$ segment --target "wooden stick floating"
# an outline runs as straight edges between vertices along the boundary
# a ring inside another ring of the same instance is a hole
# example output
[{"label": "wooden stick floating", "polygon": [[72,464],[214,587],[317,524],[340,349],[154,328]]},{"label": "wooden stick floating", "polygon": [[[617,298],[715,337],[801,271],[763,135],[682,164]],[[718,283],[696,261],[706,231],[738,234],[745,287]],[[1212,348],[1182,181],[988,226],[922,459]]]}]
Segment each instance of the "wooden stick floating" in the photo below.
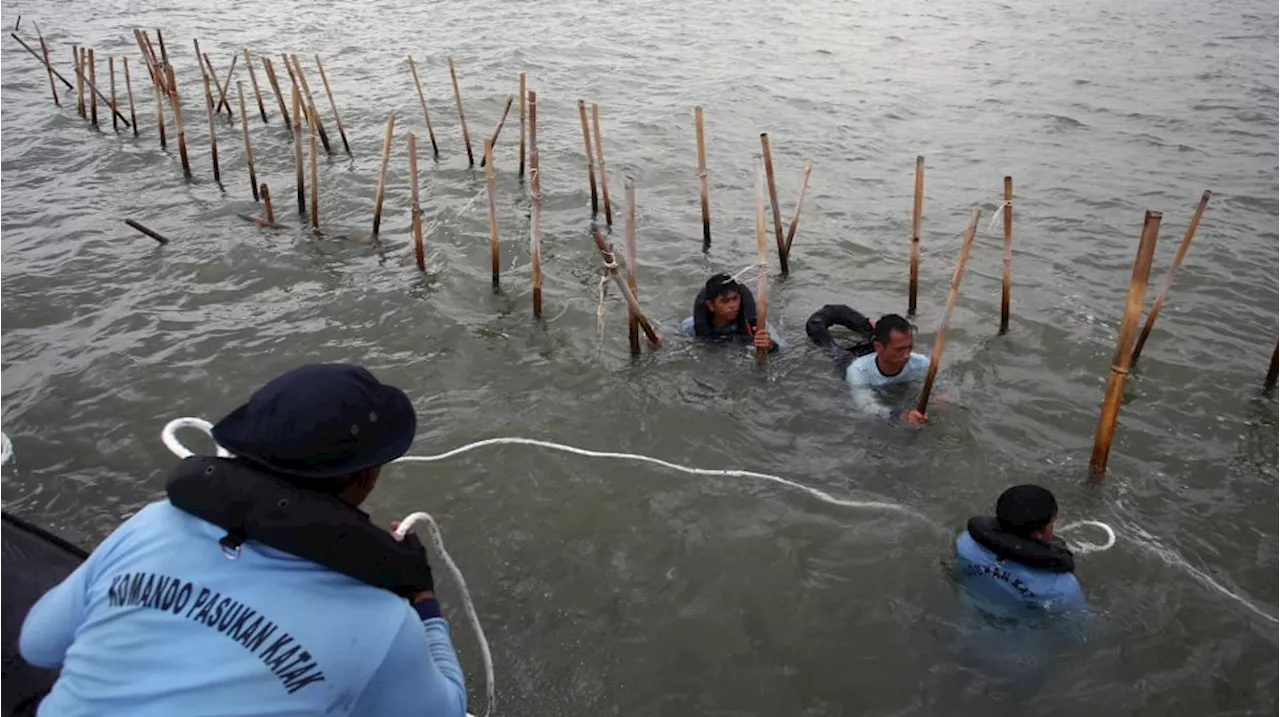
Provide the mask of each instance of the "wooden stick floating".
[{"label": "wooden stick floating", "polygon": [[[766,231],[766,224],[764,202],[764,172],[762,166],[756,166],[756,226],[757,254],[759,270],[757,282],[756,303],[758,320],[756,330],[766,330],[767,324],[767,298],[766,294],[767,284],[767,252],[765,235]],[[769,353],[768,349],[757,347],[757,361],[764,361]],[[767,148],[767,137],[762,134],[762,140]],[[780,261],[785,259],[780,256]]]},{"label": "wooden stick floating", "polygon": [[[503,111],[492,135],[489,143],[495,146],[499,136],[514,100],[513,96],[509,96],[506,103]],[[487,166],[487,159],[482,157],[481,166],[483,167]]]},{"label": "wooden stick floating", "polygon": [[420,271],[425,272],[425,256],[419,196],[419,189],[416,144],[416,136],[412,133],[408,133],[408,146],[411,181],[411,205],[412,227],[414,239],[416,264]]},{"label": "wooden stick floating", "polygon": [[786,254],[786,249],[781,220],[780,209],[778,200],[768,133],[761,133],[762,155],[768,190],[771,205],[781,272],[785,275],[789,272],[788,258]]},{"label": "wooden stick floating", "polygon": [[351,152],[342,121],[328,81],[327,76],[324,70],[320,56],[316,54],[315,59],[322,82],[333,112],[335,119],[346,152],[349,156]]},{"label": "wooden stick floating", "polygon": [[318,198],[318,173],[317,156],[318,152],[317,135],[318,116],[313,112],[308,118],[309,140],[310,192],[311,200],[310,211],[311,225],[313,232],[319,232]]},{"label": "wooden stick floating", "polygon": [[455,65],[453,59],[449,57],[448,62],[452,84],[459,115],[461,128],[470,166],[475,166],[468,130],[465,119],[458,81],[456,75]]},{"label": "wooden stick floating", "polygon": [[52,66],[49,57],[48,47],[37,23],[36,28],[41,49],[43,61],[46,67],[48,77],[52,95],[56,106],[60,106],[60,101],[57,92]]},{"label": "wooden stick floating", "polygon": [[1147,211],[1129,288],[1114,355],[1112,363],[1090,463],[1090,471],[1095,476],[1105,474],[1111,445],[1113,439],[1123,391],[1129,369],[1133,337],[1146,295],[1151,265],[1162,217],[1161,212]]},{"label": "wooden stick floating", "polygon": [[1280,374],[1280,343],[1278,343],[1272,357],[1269,369],[1264,380],[1264,388],[1271,389],[1277,385],[1277,379]]},{"label": "wooden stick floating", "polygon": [[331,147],[322,121],[318,114],[312,93],[297,55],[291,55],[292,60],[297,79],[305,94],[307,115],[309,120],[311,116],[315,116],[316,127],[327,154],[332,152]]},{"label": "wooden stick floating", "polygon": [[530,186],[530,241],[532,288],[533,314],[535,318],[542,318],[542,278],[540,248],[540,175],[536,128],[537,111],[536,92],[528,91],[527,95]]},{"label": "wooden stick floating", "polygon": [[703,248],[704,252],[708,251],[711,244],[710,221],[710,212],[706,154],[704,138],[703,119],[703,110],[701,106],[696,106],[695,111],[696,143],[697,147],[698,175],[699,176],[703,231]]},{"label": "wooden stick floating", "polygon": [[281,91],[280,86],[271,61],[269,58],[263,57],[262,60],[265,71],[267,75],[269,84],[277,100],[282,117],[285,124],[289,129],[291,133],[295,130],[292,122]]},{"label": "wooden stick floating", "polygon": [[939,366],[945,342],[951,314],[957,299],[965,265],[972,246],[981,212],[980,208],[973,208],[953,275],[948,297],[935,339],[929,366],[916,407],[921,414],[925,413]]},{"label": "wooden stick floating", "polygon": [[260,196],[264,206],[264,214],[268,226],[275,226],[274,211],[267,183],[262,183],[259,189]]},{"label": "wooden stick floating", "polygon": [[917,156],[916,165],[910,251],[908,315],[915,315],[917,308],[917,295],[919,271],[919,255],[920,231],[924,185],[924,156]]},{"label": "wooden stick floating", "polygon": [[260,197],[251,144],[249,126],[247,120],[246,106],[244,96],[243,82],[237,81],[237,88],[242,126],[242,131],[252,193],[255,201],[259,201]]},{"label": "wooden stick floating", "polygon": [[126,92],[128,97],[130,110],[130,121],[133,126],[133,133],[135,137],[138,136],[138,126],[136,114],[136,108],[134,96],[131,84],[131,79],[129,67],[128,58],[124,56],[123,61],[123,70],[126,88]]},{"label": "wooden stick floating", "polygon": [[[91,88],[96,88],[96,62],[93,48],[91,48],[87,50],[88,56],[88,66],[89,72],[88,81]],[[98,104],[97,102],[98,96],[96,92],[91,95],[91,121],[93,125],[98,126]],[[104,96],[104,103],[108,101]]]},{"label": "wooden stick floating", "polygon": [[519,110],[520,128],[519,151],[519,163],[518,176],[523,178],[525,174],[526,154],[526,126],[527,106],[526,83],[526,73],[521,72],[519,76],[519,95],[520,99]]},{"label": "wooden stick floating", "polygon": [[215,182],[220,182],[220,170],[218,156],[215,121],[215,112],[213,99],[210,84],[210,74],[205,72],[202,76],[203,80],[209,124],[212,163]]},{"label": "wooden stick floating", "polygon": [[155,240],[162,245],[168,244],[170,240],[162,235],[144,226],[132,219],[126,219],[125,223],[132,228],[149,237]]},{"label": "wooden stick floating", "polygon": [[590,132],[587,118],[585,102],[578,99],[578,107],[580,116],[589,176],[589,182],[593,217],[597,215],[599,211],[594,159],[592,150]]},{"label": "wooden stick floating", "polygon": [[185,139],[185,133],[182,118],[180,98],[176,84],[176,78],[172,65],[166,64],[165,70],[167,74],[170,101],[172,106],[177,134],[181,161],[185,175],[189,178],[191,174],[187,147]]},{"label": "wooden stick floating", "polygon": [[[636,273],[636,243],[635,192],[634,181],[628,176],[624,180],[625,199],[626,203],[625,228],[626,277],[629,288],[638,297],[638,289]],[[628,340],[632,355],[639,355],[641,351],[639,335],[639,322],[634,311],[628,306]]]},{"label": "wooden stick floating", "polygon": [[440,158],[437,143],[429,116],[428,108],[413,58],[409,56],[408,61],[420,101],[429,138],[432,146],[433,156],[436,159]]},{"label": "wooden stick floating", "polygon": [[244,47],[243,53],[246,63],[245,65],[250,77],[251,83],[263,122],[268,124],[268,117],[257,80],[249,49]]},{"label": "wooden stick floating", "polygon": [[394,112],[388,115],[385,133],[381,164],[375,202],[375,210],[373,222],[372,238],[374,242],[378,241],[379,230],[385,192],[386,178],[395,120]]},{"label": "wooden stick floating", "polygon": [[613,252],[611,243],[597,230],[593,230],[593,238],[600,252],[609,276],[613,279],[629,308],[635,315],[649,342],[654,346],[660,346],[662,342],[661,336],[652,326],[642,310],[635,296],[620,274]]},{"label": "wooden stick floating", "polygon": [[491,261],[492,282],[495,290],[499,287],[500,271],[498,232],[496,213],[496,201],[495,174],[492,162],[492,140],[486,138],[484,146],[484,160],[488,190],[490,229]]},{"label": "wooden stick floating", "polygon": [[611,203],[608,188],[602,137],[600,129],[598,107],[597,103],[592,103],[591,110],[593,130],[595,141],[596,152],[600,173],[600,184],[607,226],[611,226],[612,220]]},{"label": "wooden stick floating", "polygon": [[292,131],[294,142],[294,149],[296,173],[296,196],[299,215],[305,215],[306,209],[305,186],[302,148],[301,125],[301,94],[295,83],[292,87]]},{"label": "wooden stick floating", "polygon": [[1204,211],[1212,195],[1211,191],[1205,190],[1184,235],[1183,239],[1176,251],[1161,290],[1154,302],[1132,352],[1130,367],[1136,366],[1144,346],[1154,326],[1156,320],[1171,287],[1175,276],[1188,250]]},{"label": "wooden stick floating", "polygon": [[1003,208],[1004,250],[1002,266],[1002,280],[1001,313],[999,334],[1004,335],[1008,329],[1010,314],[1012,256],[1012,245],[1013,241],[1012,230],[1012,214],[1013,186],[1011,177],[1004,177],[1004,203]]},{"label": "wooden stick floating", "polygon": [[798,226],[798,222],[810,175],[812,167],[812,163],[807,163],[802,176],[802,180],[800,190],[795,208],[786,237],[785,246],[785,253],[788,258],[791,250],[793,240]]}]

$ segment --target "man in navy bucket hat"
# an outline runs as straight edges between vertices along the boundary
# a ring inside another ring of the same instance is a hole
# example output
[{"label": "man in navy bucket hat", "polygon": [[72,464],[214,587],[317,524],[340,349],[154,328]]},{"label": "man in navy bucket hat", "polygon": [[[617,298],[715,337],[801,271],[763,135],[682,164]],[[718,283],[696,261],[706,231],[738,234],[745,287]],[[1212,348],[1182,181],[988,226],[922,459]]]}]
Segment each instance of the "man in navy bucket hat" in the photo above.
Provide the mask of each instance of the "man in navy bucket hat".
[{"label": "man in navy bucket hat", "polygon": [[425,550],[411,533],[403,542],[373,524],[358,507],[374,488],[382,466],[405,454],[415,437],[416,419],[411,400],[400,389],[381,383],[367,369],[347,364],[310,364],[273,379],[214,426],[213,436],[233,457],[192,456],[182,460],[166,482],[167,499],[144,507],[109,536],[72,575],[41,598],[24,621],[20,644],[23,657],[34,665],[62,668],[59,679],[39,708],[42,715],[387,715],[465,716],[466,686],[438,603]]}]

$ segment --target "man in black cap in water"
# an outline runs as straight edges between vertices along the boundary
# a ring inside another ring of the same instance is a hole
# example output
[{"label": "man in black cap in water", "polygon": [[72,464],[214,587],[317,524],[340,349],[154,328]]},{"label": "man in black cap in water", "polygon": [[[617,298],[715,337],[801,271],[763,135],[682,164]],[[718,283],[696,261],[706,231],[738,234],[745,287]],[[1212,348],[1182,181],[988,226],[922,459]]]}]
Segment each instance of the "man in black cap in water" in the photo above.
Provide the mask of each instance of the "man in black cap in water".
[{"label": "man in black cap in water", "polygon": [[1062,540],[1053,535],[1058,509],[1053,493],[1042,487],[1028,484],[1008,488],[997,500],[995,517],[975,517],[968,520],[967,530],[958,536],[956,547],[963,589],[987,612],[1009,617],[1042,612],[1057,613],[1083,609],[1085,601],[1081,587],[1074,573],[1074,557]]},{"label": "man in black cap in water", "polygon": [[411,534],[403,542],[375,526],[358,507],[374,488],[382,466],[405,454],[416,434],[415,410],[404,391],[381,383],[360,366],[316,363],[297,368],[268,383],[212,428],[213,437],[233,458],[194,456],[182,459],[167,481],[168,499],[146,506],[112,533],[66,580],[46,593],[26,616],[21,636],[21,654],[34,665],[61,668],[61,676],[41,706],[41,715],[282,715],[464,716],[466,699],[464,679],[437,601],[425,550]]}]

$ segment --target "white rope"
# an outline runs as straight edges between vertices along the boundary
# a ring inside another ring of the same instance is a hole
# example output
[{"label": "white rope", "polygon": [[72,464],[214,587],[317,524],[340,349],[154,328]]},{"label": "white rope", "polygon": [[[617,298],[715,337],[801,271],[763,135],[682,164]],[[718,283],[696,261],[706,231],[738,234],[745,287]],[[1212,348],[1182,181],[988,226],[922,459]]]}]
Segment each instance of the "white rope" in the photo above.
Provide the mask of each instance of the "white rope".
[{"label": "white rope", "polygon": [[1089,520],[1080,520],[1060,527],[1057,532],[1066,532],[1082,526],[1092,526],[1103,530],[1107,535],[1107,541],[1103,544],[1083,542],[1068,542],[1068,546],[1076,555],[1083,555],[1095,552],[1102,552],[1108,550],[1116,544],[1116,535],[1114,530],[1108,525],[1099,521]]},{"label": "white rope", "polygon": [[0,431],[0,466],[8,462],[12,456],[13,450],[11,442],[7,435]]},{"label": "white rope", "polygon": [[1003,201],[998,207],[994,213],[991,221],[987,227],[985,233],[990,233],[993,229],[1005,210],[1012,205],[1010,201]]}]

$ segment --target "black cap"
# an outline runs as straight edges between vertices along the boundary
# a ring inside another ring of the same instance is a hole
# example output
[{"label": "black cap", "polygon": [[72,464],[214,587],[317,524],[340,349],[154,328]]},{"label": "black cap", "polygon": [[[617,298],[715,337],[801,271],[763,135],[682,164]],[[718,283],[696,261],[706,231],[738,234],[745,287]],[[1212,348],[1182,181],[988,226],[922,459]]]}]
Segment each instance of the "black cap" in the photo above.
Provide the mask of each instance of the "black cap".
[{"label": "black cap", "polygon": [[214,440],[237,457],[276,473],[301,478],[325,479],[339,477],[391,462],[408,451],[416,432],[416,417],[411,401],[401,389],[381,383],[365,368],[349,364],[308,364],[288,372],[265,384],[244,404],[219,421],[211,430]]},{"label": "black cap", "polygon": [[1003,530],[1021,536],[1027,536],[1043,528],[1056,517],[1058,510],[1056,500],[1050,491],[1037,485],[1027,484],[1012,487],[1003,492],[998,499],[996,506],[996,516]]}]

